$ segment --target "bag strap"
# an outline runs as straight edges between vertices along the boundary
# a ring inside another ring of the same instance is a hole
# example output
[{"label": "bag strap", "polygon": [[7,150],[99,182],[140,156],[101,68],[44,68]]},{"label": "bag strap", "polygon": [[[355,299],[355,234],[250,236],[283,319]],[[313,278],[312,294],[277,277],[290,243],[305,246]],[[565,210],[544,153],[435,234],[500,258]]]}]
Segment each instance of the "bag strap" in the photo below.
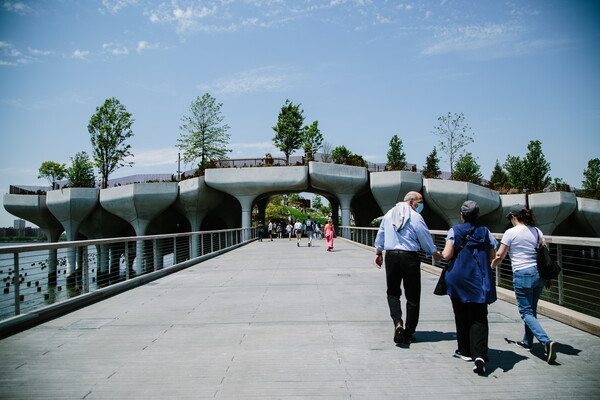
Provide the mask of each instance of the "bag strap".
[{"label": "bag strap", "polygon": [[536,227],[534,227],[536,231],[536,236],[537,236],[536,240],[537,244],[536,249],[538,249],[542,246],[542,242],[540,241],[540,237],[539,233],[540,233],[539,229]]}]

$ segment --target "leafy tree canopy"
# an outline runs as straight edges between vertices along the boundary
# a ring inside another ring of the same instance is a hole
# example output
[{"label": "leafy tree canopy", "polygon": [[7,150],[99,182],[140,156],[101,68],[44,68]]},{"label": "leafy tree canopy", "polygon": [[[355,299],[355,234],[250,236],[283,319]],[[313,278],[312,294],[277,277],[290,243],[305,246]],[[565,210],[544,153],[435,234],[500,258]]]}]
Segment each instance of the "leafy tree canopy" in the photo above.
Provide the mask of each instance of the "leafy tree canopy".
[{"label": "leafy tree canopy", "polygon": [[587,169],[583,173],[584,179],[582,182],[582,188],[587,196],[595,198],[600,199],[600,158],[595,158],[588,161]]},{"label": "leafy tree canopy", "polygon": [[41,165],[38,171],[39,174],[38,177],[40,179],[44,178],[48,180],[53,189],[56,182],[64,178],[67,172],[66,165],[51,161],[44,161]]},{"label": "leafy tree canopy", "polygon": [[461,154],[466,146],[474,141],[471,127],[465,123],[465,118],[463,113],[457,114],[448,112],[448,115],[438,117],[438,125],[434,127],[433,133],[439,137],[439,142],[440,150],[448,156],[451,175],[454,180],[454,166],[456,158]]},{"label": "leafy tree canopy", "polygon": [[401,139],[395,134],[391,139],[389,145],[389,149],[387,155],[387,165],[390,170],[404,170],[406,167],[406,155],[403,149],[403,143]]},{"label": "leafy tree canopy", "polygon": [[425,165],[422,171],[423,176],[427,178],[438,178],[441,172],[439,165],[440,160],[437,154],[437,150],[434,145],[433,151],[426,157]]},{"label": "leafy tree canopy", "polygon": [[292,153],[300,148],[303,143],[302,126],[304,121],[303,110],[300,108],[301,104],[294,105],[290,100],[286,100],[278,116],[277,124],[272,128],[276,133],[273,139],[274,145],[285,154],[287,164],[289,164],[289,158]]},{"label": "leafy tree canopy", "polygon": [[311,125],[304,126],[302,132],[303,147],[304,149],[306,162],[314,160],[314,154],[320,149],[323,144],[324,139],[318,127],[318,121],[314,121]]},{"label": "leafy tree canopy", "polygon": [[71,158],[71,166],[67,170],[66,176],[68,180],[68,187],[79,187],[92,188],[96,185],[94,173],[94,165],[90,160],[88,154],[85,152],[80,152],[75,155],[76,156]]},{"label": "leafy tree canopy", "polygon": [[192,163],[199,159],[199,169],[201,173],[209,166],[211,161],[225,158],[227,153],[231,151],[227,147],[231,135],[227,132],[229,128],[228,124],[223,124],[224,117],[221,113],[222,103],[218,103],[209,93],[205,93],[201,98],[197,97],[191,104],[189,110],[190,114],[181,118],[183,123],[180,127],[181,133],[177,146],[183,153],[183,161],[186,163]]},{"label": "leafy tree canopy", "polygon": [[108,178],[110,174],[120,167],[127,166],[132,166],[133,162],[125,161],[125,157],[132,156],[130,152],[130,145],[126,144],[126,140],[133,136],[131,128],[134,121],[131,113],[127,112],[126,108],[116,98],[108,98],[102,106],[96,108],[96,112],[91,118],[88,125],[88,130],[91,136],[91,142],[93,149],[93,164],[99,169],[102,181],[102,188],[106,188],[108,183]]},{"label": "leafy tree canopy", "polygon": [[525,186],[531,191],[540,191],[547,187],[552,181],[551,177],[548,174],[550,170],[550,165],[546,160],[541,147],[541,141],[535,140],[530,142],[527,146],[529,150],[524,159],[523,162],[525,181]]},{"label": "leafy tree canopy", "polygon": [[459,157],[456,163],[454,174],[454,179],[456,180],[474,183],[479,185],[481,183],[482,175],[480,171],[480,167],[475,159],[471,153],[467,152]]}]

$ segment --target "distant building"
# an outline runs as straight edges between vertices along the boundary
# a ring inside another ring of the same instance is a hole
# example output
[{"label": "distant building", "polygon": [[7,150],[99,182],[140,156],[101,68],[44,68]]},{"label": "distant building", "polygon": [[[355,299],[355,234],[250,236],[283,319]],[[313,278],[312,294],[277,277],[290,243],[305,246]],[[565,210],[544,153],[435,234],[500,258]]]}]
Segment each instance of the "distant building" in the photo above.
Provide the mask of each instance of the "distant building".
[{"label": "distant building", "polygon": [[22,219],[16,219],[15,221],[14,219],[14,223],[13,227],[18,230],[25,229],[25,227],[26,221]]}]

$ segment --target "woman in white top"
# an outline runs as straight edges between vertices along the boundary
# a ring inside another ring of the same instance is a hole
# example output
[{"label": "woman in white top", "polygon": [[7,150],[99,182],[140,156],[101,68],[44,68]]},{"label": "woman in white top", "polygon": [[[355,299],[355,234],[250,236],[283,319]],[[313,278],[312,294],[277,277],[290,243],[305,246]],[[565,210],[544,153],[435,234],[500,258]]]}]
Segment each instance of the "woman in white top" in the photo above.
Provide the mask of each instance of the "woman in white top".
[{"label": "woman in white top", "polygon": [[540,243],[544,243],[544,238],[542,232],[536,228],[532,211],[521,205],[514,205],[510,210],[507,217],[514,226],[504,233],[500,247],[495,258],[492,262],[492,268],[496,268],[508,254],[512,264],[514,290],[519,311],[525,327],[525,333],[522,341],[517,341],[518,345],[531,350],[534,335],[543,345],[547,354],[547,362],[552,363],[556,358],[556,342],[551,340],[537,319],[537,304],[544,286],[551,287],[551,281],[546,281],[539,276],[537,268],[536,246]]}]

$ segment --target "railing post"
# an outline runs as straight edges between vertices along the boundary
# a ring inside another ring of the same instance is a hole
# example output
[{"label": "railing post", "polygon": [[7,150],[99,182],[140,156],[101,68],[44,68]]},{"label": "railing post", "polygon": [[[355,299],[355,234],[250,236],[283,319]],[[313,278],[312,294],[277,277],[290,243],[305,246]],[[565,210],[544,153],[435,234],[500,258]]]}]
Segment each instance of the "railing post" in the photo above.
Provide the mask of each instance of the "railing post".
[{"label": "railing post", "polygon": [[129,242],[126,242],[124,243],[125,247],[124,255],[125,259],[125,279],[129,281]]},{"label": "railing post", "polygon": [[[558,279],[558,304],[563,306],[564,302],[564,268],[563,271],[559,274]],[[562,269],[563,267],[563,254],[562,247],[561,243],[556,245],[557,249],[557,262]]]},{"label": "railing post", "polygon": [[153,265],[154,263],[153,270],[156,271],[157,271],[158,267],[158,248],[157,239],[153,239],[152,243],[153,253]]},{"label": "railing post", "polygon": [[84,293],[88,293],[89,291],[89,267],[88,248],[89,247],[85,246],[81,248],[82,252],[82,271],[83,287]]},{"label": "railing post", "polygon": [[173,264],[177,264],[178,263],[177,252],[177,237],[174,237],[173,240]]},{"label": "railing post", "polygon": [[19,257],[19,253],[15,252],[14,255],[14,274],[13,281],[14,287],[15,315],[20,315],[20,276]]}]

